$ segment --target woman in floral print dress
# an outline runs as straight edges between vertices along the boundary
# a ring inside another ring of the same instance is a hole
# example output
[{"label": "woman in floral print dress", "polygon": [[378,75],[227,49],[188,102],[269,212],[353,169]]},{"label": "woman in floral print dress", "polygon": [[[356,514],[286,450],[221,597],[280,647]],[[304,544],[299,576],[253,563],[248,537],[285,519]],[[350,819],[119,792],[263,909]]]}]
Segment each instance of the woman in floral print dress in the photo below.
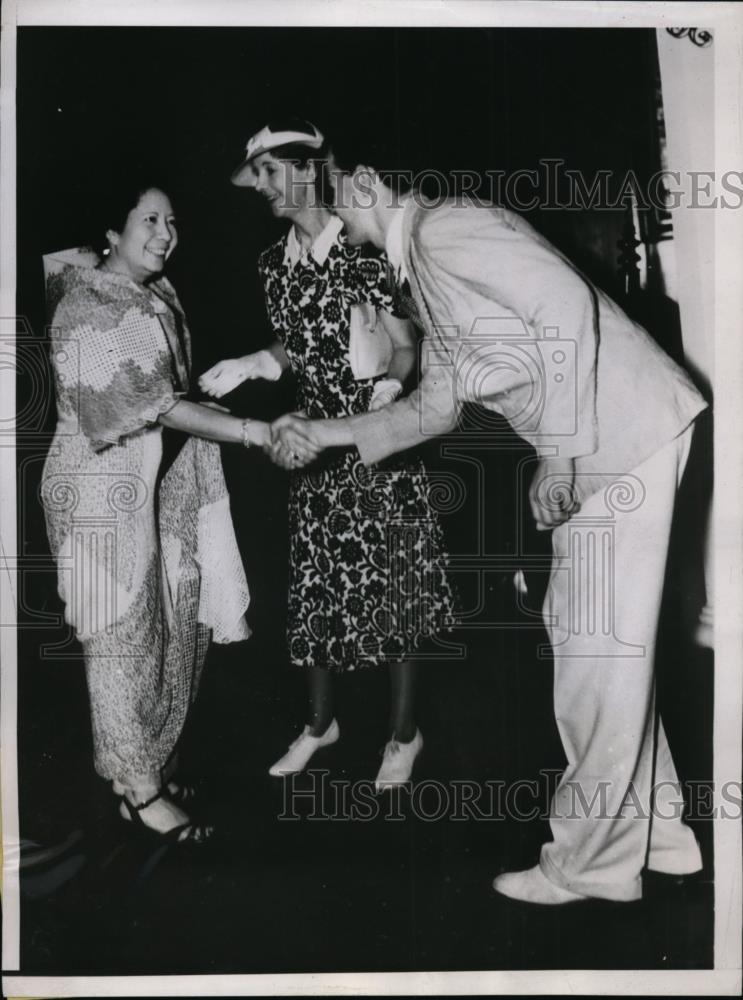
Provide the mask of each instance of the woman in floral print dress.
[{"label": "woman in floral print dress", "polygon": [[[326,456],[304,470],[292,472],[290,495],[291,572],[287,629],[291,662],[309,671],[310,719],[302,734],[269,772],[275,775],[301,771],[317,748],[337,741],[340,732],[333,714],[333,674],[388,663],[391,677],[390,735],[376,787],[389,787],[408,779],[423,742],[412,713],[416,665],[411,658],[425,638],[437,635],[450,621],[453,604],[439,522],[429,503],[427,475],[420,459],[404,459],[379,470],[367,470],[353,452]],[[290,232],[262,254],[259,264],[270,319],[277,341],[270,349],[219,363],[200,378],[202,390],[219,398],[247,378],[277,378],[287,366],[294,371],[298,384],[297,408],[310,416],[335,417],[363,413],[395,399],[415,361],[415,345],[409,324],[396,317],[386,280],[386,260],[348,246],[339,220],[322,204],[323,138],[311,123],[293,121],[269,125],[248,142],[246,161],[233,175],[234,184],[253,187],[267,199],[275,216],[292,220]]]}]

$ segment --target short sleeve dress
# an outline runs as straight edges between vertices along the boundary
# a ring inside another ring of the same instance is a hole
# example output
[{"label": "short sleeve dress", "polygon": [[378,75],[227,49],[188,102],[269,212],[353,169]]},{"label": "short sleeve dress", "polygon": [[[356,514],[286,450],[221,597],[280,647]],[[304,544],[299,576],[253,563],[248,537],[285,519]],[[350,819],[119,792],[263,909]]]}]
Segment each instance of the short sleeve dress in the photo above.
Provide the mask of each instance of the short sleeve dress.
[{"label": "short sleeve dress", "polygon": [[[452,624],[454,611],[453,591],[447,574],[448,560],[438,516],[431,503],[429,478],[419,457],[403,456],[371,470],[363,465],[356,451],[331,450],[305,469],[292,473],[290,492],[290,571],[288,641],[292,663],[342,672],[405,659]],[[355,379],[350,360],[350,307],[366,303],[376,309],[396,313],[387,282],[387,263],[383,255],[372,256],[349,244],[341,231],[321,253],[308,252],[293,262],[285,236],[261,255],[259,263],[270,321],[287,354],[298,382],[297,407],[313,418],[335,418],[367,412],[375,383],[385,375]]]}]

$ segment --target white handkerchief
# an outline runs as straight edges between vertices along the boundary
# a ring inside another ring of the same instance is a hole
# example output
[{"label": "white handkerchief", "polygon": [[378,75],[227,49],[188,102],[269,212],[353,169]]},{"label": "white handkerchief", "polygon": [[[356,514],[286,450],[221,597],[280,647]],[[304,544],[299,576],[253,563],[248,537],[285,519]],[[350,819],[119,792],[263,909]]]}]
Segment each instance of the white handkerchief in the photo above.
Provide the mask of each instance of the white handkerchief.
[{"label": "white handkerchief", "polygon": [[361,303],[350,307],[350,363],[354,378],[358,380],[367,379],[386,373],[393,353],[392,343],[383,325],[379,323],[376,311],[369,303]]}]

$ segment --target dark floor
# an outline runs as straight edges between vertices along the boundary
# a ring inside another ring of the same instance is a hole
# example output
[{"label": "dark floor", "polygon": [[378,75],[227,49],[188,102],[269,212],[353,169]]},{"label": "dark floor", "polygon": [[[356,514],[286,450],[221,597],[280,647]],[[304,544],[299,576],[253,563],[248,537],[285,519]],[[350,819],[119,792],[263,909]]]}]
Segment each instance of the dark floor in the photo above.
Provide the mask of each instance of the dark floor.
[{"label": "dark floor", "polygon": [[[551,711],[551,663],[536,654],[546,635],[516,611],[508,572],[492,572],[472,587],[473,573],[461,573],[460,589],[465,607],[482,602],[470,625],[499,621],[520,627],[463,629],[451,639],[464,645],[466,656],[428,661],[422,665],[418,718],[426,746],[416,766],[417,798],[375,797],[371,790],[385,738],[386,672],[363,672],[342,678],[338,685],[341,740],[312,759],[314,770],[290,784],[265,773],[303,724],[303,679],[286,665],[283,652],[284,508],[277,484],[257,491],[235,480],[226,456],[233,508],[253,592],[253,638],[246,644],[212,648],[196,713],[186,734],[184,757],[192,775],[203,780],[206,808],[218,825],[219,838],[200,853],[150,846],[117,817],[112,794],[93,772],[85,680],[80,659],[41,649],[60,635],[30,627],[20,632],[19,741],[22,850],[21,969],[26,974],[222,973],[589,968],[706,968],[713,963],[712,823],[691,819],[705,858],[705,871],[691,879],[649,876],[641,903],[588,902],[555,910],[514,903],[492,893],[491,880],[499,871],[533,864],[550,829],[544,820],[515,818],[513,813],[543,802],[564,761]],[[680,774],[686,780],[708,781],[711,775],[712,671],[708,656],[680,643],[678,587],[661,653],[660,698]],[[58,610],[48,578],[31,586],[26,603],[47,612]],[[472,551],[465,538],[470,511],[446,524],[455,555]],[[497,798],[498,782],[513,790],[515,781],[528,782],[511,802]],[[509,548],[503,537],[488,542],[497,552]],[[475,791],[480,796],[468,809],[461,801]],[[344,807],[339,781],[350,787]]]}]

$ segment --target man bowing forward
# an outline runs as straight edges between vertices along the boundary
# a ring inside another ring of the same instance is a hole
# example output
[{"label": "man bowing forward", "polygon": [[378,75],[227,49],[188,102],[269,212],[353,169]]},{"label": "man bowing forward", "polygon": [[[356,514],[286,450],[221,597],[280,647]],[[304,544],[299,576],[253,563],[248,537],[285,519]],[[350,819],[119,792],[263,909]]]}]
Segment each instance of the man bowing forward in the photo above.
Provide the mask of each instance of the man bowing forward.
[{"label": "man bowing forward", "polygon": [[375,412],[331,421],[284,417],[274,425],[276,448],[288,465],[298,463],[292,452],[354,445],[367,465],[454,429],[463,403],[473,402],[498,412],[537,450],[538,462],[528,497],[538,529],[552,530],[552,568],[543,612],[554,655],[554,710],[568,764],[551,803],[551,842],[544,845],[536,867],[497,876],[493,887],[502,894],[534,903],[559,904],[590,898],[630,901],[642,896],[641,869],[684,875],[701,869],[700,851],[692,832],[682,821],[678,778],[655,704],[654,661],[657,628],[675,497],[689,450],[694,421],[706,404],[686,375],[641,328],[518,215],[493,205],[459,199],[426,205],[418,194],[399,195],[392,178],[357,162],[329,164],[337,212],[352,244],[368,242],[387,252],[402,299],[423,332],[421,381],[415,392]]}]

